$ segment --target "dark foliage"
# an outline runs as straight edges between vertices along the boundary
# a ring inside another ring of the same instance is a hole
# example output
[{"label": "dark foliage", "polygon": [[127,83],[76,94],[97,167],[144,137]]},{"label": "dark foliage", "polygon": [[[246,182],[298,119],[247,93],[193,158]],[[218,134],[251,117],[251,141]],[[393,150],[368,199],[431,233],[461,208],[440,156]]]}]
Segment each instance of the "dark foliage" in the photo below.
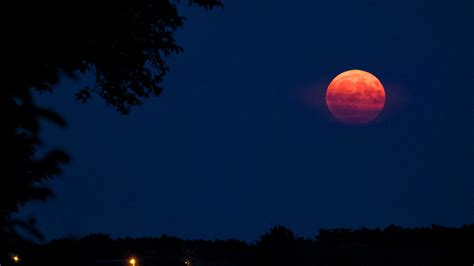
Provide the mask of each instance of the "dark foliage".
[{"label": "dark foliage", "polygon": [[257,259],[258,265],[264,265],[291,266],[297,264],[296,251],[296,241],[292,231],[282,226],[274,226],[270,231],[270,232],[261,236],[257,244],[258,257]]},{"label": "dark foliage", "polygon": [[[117,1],[112,4],[98,1],[86,0],[82,1],[47,1],[31,2],[26,5],[22,2],[15,2],[8,6],[8,13],[14,18],[7,33],[7,42],[10,61],[7,66],[12,71],[13,90],[17,90],[16,86],[34,87],[41,91],[51,91],[54,84],[59,80],[60,72],[72,76],[78,71],[84,73],[92,70],[96,76],[96,86],[81,89],[76,95],[78,100],[86,101],[96,94],[122,113],[128,113],[132,107],[140,105],[146,98],[159,95],[162,90],[161,83],[169,68],[165,62],[168,57],[183,50],[174,40],[174,32],[183,25],[185,18],[178,14],[176,3],[170,0]],[[189,5],[194,4],[209,9],[223,5],[219,0],[189,0]]]},{"label": "dark foliage", "polygon": [[405,266],[410,265],[447,265],[451,266],[472,265],[474,245],[474,225],[467,225],[461,228],[438,227],[409,229],[391,226],[384,230],[376,229],[344,230],[346,229],[322,230],[315,239],[295,238],[290,230],[280,226],[272,228],[270,232],[262,235],[256,244],[250,244],[237,240],[221,240],[213,241],[195,240],[191,241],[165,236],[157,238],[132,238],[113,240],[105,235],[93,235],[77,240],[56,240],[44,245],[31,245],[21,253],[23,265],[119,265],[127,265],[128,258],[135,257],[139,266],[165,265],[170,266],[245,266],[272,265],[297,265],[308,266],[327,265],[364,265],[368,266],[393,265]]},{"label": "dark foliage", "polygon": [[5,246],[4,240],[19,241],[14,229],[19,227],[23,232],[32,233],[35,237],[40,237],[39,232],[32,227],[34,220],[25,221],[17,219],[13,219],[11,215],[19,210],[22,205],[31,200],[45,200],[52,193],[43,183],[61,172],[60,164],[68,162],[68,157],[62,150],[51,150],[40,156],[36,153],[42,143],[39,136],[40,120],[46,119],[64,127],[65,122],[54,112],[37,106],[33,103],[30,93],[26,87],[6,95],[2,95],[2,113],[6,114],[3,123],[0,137],[1,145],[1,160],[0,197],[0,248]]},{"label": "dark foliage", "polygon": [[[9,16],[3,16],[2,46],[3,50],[2,62],[6,75],[2,76],[4,81],[0,94],[0,107],[4,116],[1,133],[0,220],[0,254],[19,241],[15,228],[21,227],[39,236],[32,226],[32,221],[13,220],[12,215],[17,212],[21,206],[32,200],[46,200],[52,193],[43,183],[61,172],[61,164],[68,162],[68,156],[62,150],[52,150],[40,156],[38,152],[42,143],[39,133],[40,120],[47,119],[61,126],[65,126],[65,121],[55,112],[35,105],[32,95],[32,90],[51,93],[61,76],[77,77],[81,72],[95,75],[96,81],[94,86],[78,89],[76,96],[77,100],[84,102],[95,96],[102,98],[105,102],[123,114],[129,113],[132,107],[141,105],[145,99],[159,95],[162,90],[162,81],[169,68],[166,62],[167,57],[183,51],[174,38],[174,33],[186,20],[178,14],[177,1],[169,0],[117,1],[112,3],[101,1],[48,1],[10,1],[1,8]],[[188,0],[188,4],[210,9],[223,6],[219,0]]]}]

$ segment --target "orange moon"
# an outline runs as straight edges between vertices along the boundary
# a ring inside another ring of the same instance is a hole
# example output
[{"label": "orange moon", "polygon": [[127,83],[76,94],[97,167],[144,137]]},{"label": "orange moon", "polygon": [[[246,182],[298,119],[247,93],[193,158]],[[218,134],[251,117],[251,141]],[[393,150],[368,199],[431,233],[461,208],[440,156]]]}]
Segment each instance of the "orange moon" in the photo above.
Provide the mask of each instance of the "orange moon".
[{"label": "orange moon", "polygon": [[372,74],[368,72],[360,70],[349,70],[338,75],[332,80],[327,89],[326,94],[326,103],[332,115],[338,120],[344,123],[351,124],[368,124],[376,118],[384,108],[386,97],[384,88],[380,81]]}]

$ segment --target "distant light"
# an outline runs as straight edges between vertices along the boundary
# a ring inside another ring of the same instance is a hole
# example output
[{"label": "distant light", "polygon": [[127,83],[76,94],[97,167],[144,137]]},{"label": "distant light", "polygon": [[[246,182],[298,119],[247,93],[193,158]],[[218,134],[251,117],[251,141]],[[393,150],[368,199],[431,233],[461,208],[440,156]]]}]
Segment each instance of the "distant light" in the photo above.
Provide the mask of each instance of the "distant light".
[{"label": "distant light", "polygon": [[131,263],[129,264],[135,265],[136,261],[134,258],[131,258],[129,262]]},{"label": "distant light", "polygon": [[18,255],[13,256],[12,258],[15,262],[19,262],[20,259]]}]

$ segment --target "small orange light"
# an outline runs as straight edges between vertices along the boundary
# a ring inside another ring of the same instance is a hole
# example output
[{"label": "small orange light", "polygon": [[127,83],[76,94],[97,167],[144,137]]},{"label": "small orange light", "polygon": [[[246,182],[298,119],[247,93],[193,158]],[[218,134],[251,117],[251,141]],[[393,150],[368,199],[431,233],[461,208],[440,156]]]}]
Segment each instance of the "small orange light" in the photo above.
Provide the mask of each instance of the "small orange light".
[{"label": "small orange light", "polygon": [[133,257],[132,260],[131,258],[129,262],[131,263],[129,264],[135,265],[136,261]]},{"label": "small orange light", "polygon": [[19,262],[20,259],[18,255],[13,256],[12,258],[15,262]]}]

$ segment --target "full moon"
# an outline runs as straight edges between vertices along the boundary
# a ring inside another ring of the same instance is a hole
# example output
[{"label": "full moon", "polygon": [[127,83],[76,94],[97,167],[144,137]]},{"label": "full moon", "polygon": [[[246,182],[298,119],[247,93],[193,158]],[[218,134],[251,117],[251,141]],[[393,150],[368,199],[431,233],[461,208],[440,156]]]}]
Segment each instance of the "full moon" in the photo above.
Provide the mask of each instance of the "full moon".
[{"label": "full moon", "polygon": [[380,81],[372,74],[368,72],[360,70],[349,70],[338,75],[332,80],[327,89],[326,94],[326,103],[332,115],[338,120],[344,123],[351,124],[368,124],[376,118],[384,108],[386,97],[384,88]]}]

